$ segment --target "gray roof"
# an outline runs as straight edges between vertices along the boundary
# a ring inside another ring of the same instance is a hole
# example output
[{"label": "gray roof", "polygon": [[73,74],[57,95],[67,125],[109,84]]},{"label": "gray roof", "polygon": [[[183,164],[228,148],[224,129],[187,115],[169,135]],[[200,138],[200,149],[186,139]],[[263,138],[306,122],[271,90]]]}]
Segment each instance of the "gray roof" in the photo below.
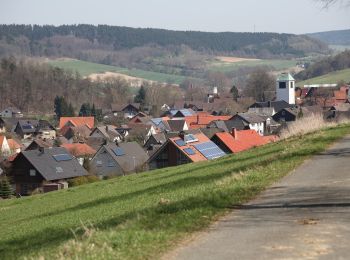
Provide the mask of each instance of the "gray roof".
[{"label": "gray roof", "polygon": [[250,123],[260,123],[265,121],[265,119],[261,116],[257,114],[251,113],[241,113],[237,115],[242,118],[246,121]]},{"label": "gray roof", "polygon": [[42,152],[38,150],[34,150],[24,151],[21,153],[45,179],[49,181],[65,179],[77,177],[84,176],[88,174],[86,171],[78,162],[73,156],[71,160],[61,161],[56,161],[53,156],[61,154],[70,154],[65,148],[61,147],[53,147],[51,148],[44,148]]},{"label": "gray roof", "polygon": [[292,107],[294,105],[291,105],[287,102],[283,100],[279,100],[281,101],[274,101],[260,102],[256,102],[249,107],[252,108],[258,108],[269,107],[273,107],[276,113],[283,109],[284,108]]},{"label": "gray roof", "polygon": [[184,120],[168,120],[167,123],[170,129],[168,130],[178,132],[184,130],[184,125],[186,121]]},{"label": "gray roof", "polygon": [[[135,142],[128,142],[126,143],[121,143],[117,145],[114,143],[109,143],[103,146],[106,150],[111,156],[118,164],[123,170],[125,172],[131,172],[135,171],[135,168],[143,166],[145,164],[149,157],[145,151],[144,151],[140,145]],[[118,148],[118,147],[123,149],[123,150],[125,154],[120,156],[117,156],[113,151],[113,149]]]},{"label": "gray roof", "polygon": [[104,126],[97,127],[89,134],[91,135],[98,129],[105,138],[111,141],[114,141],[116,137],[122,137],[120,133],[116,130],[116,126],[111,125],[108,125]]}]

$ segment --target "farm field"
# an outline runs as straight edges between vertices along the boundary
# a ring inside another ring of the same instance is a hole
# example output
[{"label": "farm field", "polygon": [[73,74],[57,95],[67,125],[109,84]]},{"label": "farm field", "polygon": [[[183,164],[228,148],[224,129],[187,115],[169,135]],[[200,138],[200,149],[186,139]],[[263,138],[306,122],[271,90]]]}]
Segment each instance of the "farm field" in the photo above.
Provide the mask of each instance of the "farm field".
[{"label": "farm field", "polygon": [[0,259],[98,259],[152,259],[157,258],[195,231],[201,230],[230,209],[232,205],[240,204],[255,196],[269,185],[288,173],[310,156],[323,150],[331,143],[350,132],[349,125],[331,128],[314,133],[289,139],[216,160],[153,171],[94,183],[55,192],[19,199],[0,201]]},{"label": "farm field", "polygon": [[299,86],[301,86],[309,84],[328,84],[337,83],[341,81],[350,82],[350,69],[346,69],[344,70],[336,71],[317,77],[295,83]]},{"label": "farm field", "polygon": [[213,71],[226,72],[238,70],[241,67],[247,67],[264,66],[262,65],[268,66],[272,66],[278,71],[290,68],[295,67],[297,62],[296,60],[267,60],[249,59],[245,60],[239,59],[235,61],[237,62],[230,62],[229,63],[227,59],[219,59],[215,61],[208,64],[210,70]]},{"label": "farm field", "polygon": [[164,83],[179,84],[184,81],[187,77],[178,75],[168,74],[156,72],[142,70],[136,69],[130,69],[113,66],[95,63],[78,60],[70,59],[61,59],[59,60],[53,60],[48,62],[48,64],[64,69],[75,71],[78,71],[81,75],[86,77],[92,74],[99,74],[107,72],[115,72],[120,74],[124,74],[142,80],[142,79]]}]

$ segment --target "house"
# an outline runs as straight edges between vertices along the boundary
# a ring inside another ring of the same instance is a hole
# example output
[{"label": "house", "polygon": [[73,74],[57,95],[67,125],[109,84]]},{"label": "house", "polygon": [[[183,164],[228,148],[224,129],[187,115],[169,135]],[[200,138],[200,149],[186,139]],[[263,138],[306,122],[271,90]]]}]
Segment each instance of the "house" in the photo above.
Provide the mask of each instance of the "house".
[{"label": "house", "polygon": [[273,119],[278,122],[287,122],[294,121],[297,119],[299,112],[300,114],[301,109],[294,108],[285,108],[283,109],[274,115],[273,114]]},{"label": "house", "polygon": [[130,130],[128,131],[127,140],[132,141],[136,141],[141,144],[143,145],[150,136],[157,133],[156,129],[153,125],[141,124],[128,124]]},{"label": "house", "polygon": [[183,132],[178,135],[178,136],[170,138],[151,156],[148,162],[150,169],[154,169],[180,165],[189,163],[194,162],[205,161],[214,159],[219,158],[225,155],[223,151],[207,137],[203,133],[191,134],[187,134]]},{"label": "house", "polygon": [[123,114],[123,117],[126,118],[132,118],[140,112],[141,108],[141,104],[139,103],[131,103],[127,104],[122,104],[120,105],[116,104],[112,104],[112,111],[114,115],[115,116],[119,116],[117,115]]},{"label": "house", "polygon": [[194,116],[186,116],[185,119],[190,130],[191,129],[195,129],[206,128],[211,122],[220,120],[225,121],[223,120],[228,120],[233,116],[216,116],[201,112]]},{"label": "house", "polygon": [[168,111],[167,111],[163,114],[163,118],[165,116],[169,116],[171,118],[182,118],[188,116],[192,116],[196,114],[196,112],[191,109],[185,108],[183,109],[172,109]]},{"label": "house", "polygon": [[91,129],[86,124],[84,125],[77,126],[65,125],[60,131],[61,135],[67,139],[68,141],[68,143],[81,142],[86,142],[86,141],[89,137],[91,133]]},{"label": "house", "polygon": [[163,123],[167,131],[173,132],[177,132],[184,131],[188,130],[189,128],[187,124],[186,120],[180,119],[175,119],[171,120],[163,121]]},{"label": "house", "polygon": [[79,161],[80,165],[83,165],[85,159],[91,160],[90,159],[96,154],[96,150],[95,150],[91,147],[88,145],[84,143],[73,143],[71,144],[62,144],[61,147],[63,147],[72,155]]},{"label": "house", "polygon": [[14,131],[17,135],[23,139],[27,139],[29,138],[36,137],[44,139],[52,139],[56,138],[56,133],[55,129],[48,121],[44,120],[18,120],[18,121],[14,129]]},{"label": "house", "polygon": [[119,142],[123,140],[123,136],[117,131],[117,127],[112,125],[107,125],[105,126],[95,127],[90,134],[90,137],[94,137],[101,138],[105,139],[106,141],[113,142]]},{"label": "house", "polygon": [[230,133],[226,132],[220,132],[215,134],[211,139],[216,145],[226,153],[236,153],[269,143],[270,139],[267,138],[260,135],[254,130],[237,130],[234,127]]},{"label": "house", "polygon": [[63,186],[67,187],[66,181],[73,178],[87,175],[88,174],[84,168],[73,158],[65,148],[61,147],[54,147],[50,148],[45,148],[37,150],[30,150],[19,153],[13,161],[11,176],[16,188],[16,193],[23,195],[30,195],[34,190],[39,189],[45,191],[49,191],[59,189]]},{"label": "house", "polygon": [[0,114],[1,117],[6,118],[19,118],[23,117],[23,115],[21,111],[17,108],[13,107],[9,107],[9,108],[4,109]]},{"label": "house", "polygon": [[248,112],[261,113],[266,114],[271,116],[283,109],[293,107],[293,105],[291,105],[287,102],[283,100],[279,100],[277,101],[257,102],[256,102],[250,106]]},{"label": "house", "polygon": [[249,126],[249,129],[255,130],[258,134],[263,135],[264,135],[265,126],[266,122],[266,118],[260,116],[254,113],[241,113],[233,116],[232,117],[230,120],[232,121],[236,121],[236,123],[238,123],[242,124],[246,127],[247,126]]},{"label": "house", "polygon": [[60,117],[59,128],[60,129],[61,129],[65,126],[77,127],[82,126],[86,126],[91,129],[94,127],[95,122],[94,117]]},{"label": "house", "polygon": [[146,161],[148,160],[148,156],[146,152],[142,148],[142,147],[135,142],[130,142],[126,143],[121,143],[117,145],[114,143],[109,143],[101,147],[97,152],[90,162],[90,167],[91,171],[101,178],[111,176],[120,176],[129,174],[135,172],[141,171],[144,169]]},{"label": "house", "polygon": [[25,148],[26,152],[28,150],[36,150],[46,148],[53,147],[53,142],[51,140],[35,139]]}]

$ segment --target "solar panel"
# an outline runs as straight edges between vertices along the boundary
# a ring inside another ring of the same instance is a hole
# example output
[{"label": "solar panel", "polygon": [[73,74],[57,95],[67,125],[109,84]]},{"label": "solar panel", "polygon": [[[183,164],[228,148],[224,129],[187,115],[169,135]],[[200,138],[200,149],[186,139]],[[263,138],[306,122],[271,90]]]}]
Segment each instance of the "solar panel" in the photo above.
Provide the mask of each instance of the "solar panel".
[{"label": "solar panel", "polygon": [[31,129],[35,128],[31,125],[22,125],[22,129],[29,130],[27,129]]},{"label": "solar panel", "polygon": [[62,167],[56,167],[56,172],[58,173],[62,173],[63,171]]},{"label": "solar panel", "polygon": [[195,151],[193,149],[189,148],[185,148],[184,151],[189,155],[194,155],[195,153]]},{"label": "solar panel", "polygon": [[198,139],[192,134],[188,134],[184,136],[184,139],[186,143],[188,143],[198,141]]},{"label": "solar panel", "polygon": [[214,143],[210,141],[208,142],[207,142],[195,145],[194,146],[201,154],[209,160],[221,157],[225,155],[225,153]]},{"label": "solar panel", "polygon": [[177,139],[179,140],[175,140],[175,143],[180,147],[184,146],[187,144],[181,139]]},{"label": "solar panel", "polygon": [[158,126],[162,121],[162,118],[154,118],[150,120],[154,123],[154,124]]},{"label": "solar panel", "polygon": [[71,155],[67,154],[56,154],[58,155],[53,155],[53,157],[57,162],[64,161],[68,161],[72,159]]},{"label": "solar panel", "polygon": [[113,149],[112,150],[116,156],[121,156],[125,155],[125,152],[123,148],[119,147]]}]

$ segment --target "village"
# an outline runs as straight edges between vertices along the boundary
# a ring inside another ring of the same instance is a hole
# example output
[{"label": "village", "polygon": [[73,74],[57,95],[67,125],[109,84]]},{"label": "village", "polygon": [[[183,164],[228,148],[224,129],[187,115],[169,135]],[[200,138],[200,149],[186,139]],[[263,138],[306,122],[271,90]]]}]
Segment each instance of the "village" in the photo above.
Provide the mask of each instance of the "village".
[{"label": "village", "polygon": [[[103,119],[100,123],[92,116],[69,117],[65,116],[60,117],[57,125],[52,125],[49,121],[29,118],[15,107],[4,108],[1,113],[0,123],[1,175],[6,176],[13,192],[12,198],[69,188],[78,184],[107,179],[167,167],[216,159],[230,154],[234,154],[279,140],[281,130],[287,128],[289,124],[303,118],[321,116],[326,120],[337,120],[341,118],[350,118],[350,97],[349,86],[335,84],[298,86],[290,73],[282,73],[277,77],[276,90],[270,101],[258,102],[248,97],[239,97],[249,100],[250,104],[247,111],[234,114],[227,114],[226,102],[233,99],[232,93],[220,93],[215,86],[204,101],[182,100],[172,104],[164,104],[160,109],[159,117],[150,117],[148,109],[139,103],[111,104],[111,109],[103,113]],[[113,118],[123,118],[122,123],[117,125],[111,124]]]}]

